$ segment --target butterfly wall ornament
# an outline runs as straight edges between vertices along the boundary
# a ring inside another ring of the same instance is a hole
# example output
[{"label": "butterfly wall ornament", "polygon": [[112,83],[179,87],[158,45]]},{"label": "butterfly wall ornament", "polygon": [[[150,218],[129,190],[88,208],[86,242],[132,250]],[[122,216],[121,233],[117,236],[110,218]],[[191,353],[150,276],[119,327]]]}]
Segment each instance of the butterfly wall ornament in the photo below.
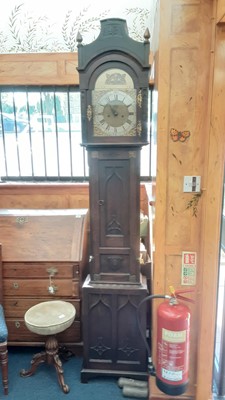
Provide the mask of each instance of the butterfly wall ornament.
[{"label": "butterfly wall ornament", "polygon": [[170,136],[173,142],[178,142],[176,141],[185,142],[190,136],[190,131],[184,130],[186,131],[178,131],[177,129],[173,128],[171,128],[170,132]]}]

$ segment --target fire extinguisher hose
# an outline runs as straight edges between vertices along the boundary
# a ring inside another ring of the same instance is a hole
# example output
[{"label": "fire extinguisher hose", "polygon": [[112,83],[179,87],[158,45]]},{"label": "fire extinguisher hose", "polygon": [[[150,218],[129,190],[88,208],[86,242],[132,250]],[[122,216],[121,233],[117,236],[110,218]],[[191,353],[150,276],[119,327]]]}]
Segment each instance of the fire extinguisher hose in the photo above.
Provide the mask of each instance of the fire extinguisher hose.
[{"label": "fire extinguisher hose", "polygon": [[[146,337],[146,333],[145,332],[144,333],[141,325],[140,314],[140,310],[143,304],[150,300],[155,299],[171,299],[171,296],[167,295],[150,295],[146,297],[142,299],[142,300],[139,304],[137,310],[137,317],[138,327],[141,335],[146,347],[148,356],[148,371],[149,375],[154,376],[156,375],[155,369],[152,358],[151,349]],[[150,338],[151,340],[151,335]]]}]

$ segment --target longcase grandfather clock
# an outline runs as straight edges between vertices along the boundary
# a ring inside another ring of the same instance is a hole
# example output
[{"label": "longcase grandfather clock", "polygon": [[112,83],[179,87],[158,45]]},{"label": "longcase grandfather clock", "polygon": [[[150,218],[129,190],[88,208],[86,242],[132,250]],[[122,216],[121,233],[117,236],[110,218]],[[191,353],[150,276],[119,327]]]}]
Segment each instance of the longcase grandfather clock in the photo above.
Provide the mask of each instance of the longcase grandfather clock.
[{"label": "longcase grandfather clock", "polygon": [[[126,21],[122,19],[110,18],[101,21],[101,31],[96,40],[86,45],[82,45],[82,37],[78,33],[78,69],[80,81],[82,122],[82,143],[88,151],[90,208],[90,273],[83,286],[83,315],[84,364],[81,373],[81,382],[85,382],[92,376],[105,375],[139,377],[146,374],[146,350],[137,323],[137,306],[147,294],[147,288],[140,275],[140,153],[142,146],[147,144],[147,121],[149,70],[149,33],[146,29],[143,42],[137,42],[129,37]],[[143,306],[141,317],[142,330],[146,330],[146,311]]]}]

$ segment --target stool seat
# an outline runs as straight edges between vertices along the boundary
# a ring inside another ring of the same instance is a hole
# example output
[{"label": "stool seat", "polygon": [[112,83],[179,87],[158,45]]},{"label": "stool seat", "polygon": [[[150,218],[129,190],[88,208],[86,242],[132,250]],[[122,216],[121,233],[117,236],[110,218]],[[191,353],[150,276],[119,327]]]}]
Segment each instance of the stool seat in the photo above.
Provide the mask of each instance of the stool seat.
[{"label": "stool seat", "polygon": [[32,307],[25,313],[24,320],[27,327],[30,331],[42,335],[54,335],[58,333],[63,331],[72,325],[75,317],[76,311],[74,307],[71,303],[65,301],[57,300],[53,300],[40,303]]}]

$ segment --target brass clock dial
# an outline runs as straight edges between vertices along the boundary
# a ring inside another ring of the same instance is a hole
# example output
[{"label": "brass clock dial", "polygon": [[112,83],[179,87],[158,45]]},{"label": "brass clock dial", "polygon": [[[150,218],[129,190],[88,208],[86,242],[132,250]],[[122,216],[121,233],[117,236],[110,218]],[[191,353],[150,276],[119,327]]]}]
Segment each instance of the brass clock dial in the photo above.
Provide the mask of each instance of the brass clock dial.
[{"label": "brass clock dial", "polygon": [[136,107],[134,93],[132,92],[126,92],[119,90],[111,90],[102,93],[99,97],[97,102],[95,106],[94,121],[94,133],[97,135],[125,136],[130,135],[130,136],[135,135],[136,117]]},{"label": "brass clock dial", "polygon": [[134,87],[132,79],[128,73],[121,69],[115,68],[111,68],[100,75],[96,82],[95,89],[92,94],[93,112],[93,126],[94,136],[136,136],[136,91]]}]

